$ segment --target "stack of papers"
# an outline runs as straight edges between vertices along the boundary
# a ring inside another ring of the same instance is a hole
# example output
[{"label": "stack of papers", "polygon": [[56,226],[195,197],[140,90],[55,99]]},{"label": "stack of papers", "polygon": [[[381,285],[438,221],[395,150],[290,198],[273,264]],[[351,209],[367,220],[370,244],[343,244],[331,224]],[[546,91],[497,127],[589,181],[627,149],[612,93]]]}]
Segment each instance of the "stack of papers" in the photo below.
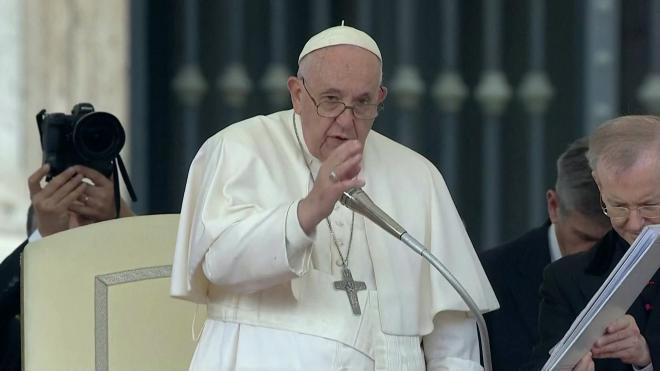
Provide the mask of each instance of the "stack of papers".
[{"label": "stack of papers", "polygon": [[660,261],[660,225],[653,225],[645,227],[602,285],[572,324],[570,328],[561,340],[551,351],[551,356],[544,366],[542,371],[571,370],[590,349],[594,343],[605,331],[608,325],[624,315],[659,267]]}]

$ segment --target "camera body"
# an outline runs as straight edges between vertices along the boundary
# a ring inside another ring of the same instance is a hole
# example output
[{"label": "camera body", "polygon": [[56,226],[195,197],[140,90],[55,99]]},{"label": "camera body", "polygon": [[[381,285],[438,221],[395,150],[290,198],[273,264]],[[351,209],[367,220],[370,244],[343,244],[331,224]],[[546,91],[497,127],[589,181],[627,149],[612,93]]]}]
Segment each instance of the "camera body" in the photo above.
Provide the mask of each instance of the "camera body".
[{"label": "camera body", "polygon": [[70,115],[62,113],[47,113],[44,109],[36,115],[43,153],[43,163],[51,165],[47,180],[57,175],[72,165],[83,165],[96,170],[108,177],[112,174],[115,160],[125,143],[125,133],[118,119],[112,114],[105,112],[95,112],[92,103],[79,103],[74,106]]}]

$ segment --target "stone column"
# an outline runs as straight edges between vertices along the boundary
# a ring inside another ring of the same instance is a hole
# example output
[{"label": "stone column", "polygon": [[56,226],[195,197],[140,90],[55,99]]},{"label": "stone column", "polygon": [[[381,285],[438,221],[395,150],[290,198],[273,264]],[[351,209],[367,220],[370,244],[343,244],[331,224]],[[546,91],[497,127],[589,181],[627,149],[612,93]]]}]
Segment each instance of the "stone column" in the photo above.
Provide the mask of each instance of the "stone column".
[{"label": "stone column", "polygon": [[[27,128],[26,164],[30,170],[39,166],[41,154],[37,128],[34,117],[42,107],[52,112],[69,112],[74,103],[85,101],[93,103],[96,109],[111,112],[120,119],[130,141],[130,124],[128,120],[128,88],[129,68],[128,47],[129,41],[128,0],[105,1],[67,0],[25,0],[25,35],[25,106],[23,121]],[[125,161],[130,163],[127,145],[122,152]]]},{"label": "stone column", "polygon": [[518,94],[528,115],[530,130],[528,145],[528,156],[529,160],[528,171],[529,175],[528,200],[528,221],[530,227],[538,226],[547,216],[545,205],[544,189],[545,147],[545,114],[553,94],[553,90],[545,70],[545,0],[532,0],[530,4],[529,57],[528,69],[519,87]]},{"label": "stone column", "polygon": [[[24,148],[25,168],[28,175],[41,164],[41,149],[34,115],[43,108],[50,112],[62,112],[69,113],[73,105],[80,102],[91,102],[97,111],[107,111],[117,116],[125,130],[127,141],[121,154],[130,172],[130,155],[131,127],[129,107],[129,21],[128,0],[101,1],[71,0],[24,0],[25,14],[25,104],[21,120],[26,130]],[[128,194],[122,185],[121,194],[128,200]]]},{"label": "stone column", "polygon": [[660,114],[660,29],[660,25],[657,21],[660,14],[660,0],[653,0],[651,4],[651,9],[649,15],[650,52],[649,71],[638,91],[637,96],[639,100],[647,110],[648,112],[656,115]]},{"label": "stone column", "polygon": [[200,53],[199,48],[199,3],[194,0],[183,3],[183,62],[172,82],[172,87],[179,102],[182,111],[181,120],[184,146],[182,159],[178,164],[180,171],[178,175],[182,195],[183,193],[188,169],[199,147],[200,104],[209,86],[201,71],[199,60]]},{"label": "stone column", "polygon": [[292,74],[286,64],[286,47],[287,3],[283,0],[271,0],[270,51],[271,58],[261,82],[261,89],[266,92],[269,103],[273,111],[284,109],[291,106],[289,93],[287,85],[288,77]]},{"label": "stone column", "polygon": [[481,105],[484,117],[482,164],[483,168],[482,191],[483,214],[482,219],[482,230],[480,246],[489,247],[493,246],[500,242],[502,208],[501,167],[500,159],[501,151],[501,124],[500,119],[506,108],[511,96],[511,90],[500,64],[501,53],[502,15],[502,5],[500,0],[489,0],[484,3],[483,14],[484,18],[484,34],[483,38],[484,58],[484,69],[476,91],[476,98]]},{"label": "stone column", "polygon": [[239,0],[231,0],[225,3],[226,10],[231,12],[233,16],[229,17],[228,26],[226,30],[229,34],[229,44],[227,56],[228,63],[221,75],[216,79],[216,86],[220,91],[229,109],[230,122],[235,122],[242,118],[242,113],[247,101],[249,95],[252,91],[252,81],[245,66],[243,53],[245,37],[244,29],[245,27],[245,5],[243,1]]},{"label": "stone column", "polygon": [[439,120],[441,124],[441,170],[447,185],[456,200],[460,189],[458,185],[459,141],[460,137],[458,132],[459,116],[465,99],[467,95],[467,88],[460,74],[459,66],[460,62],[459,57],[460,35],[458,21],[460,3],[456,0],[444,0],[441,5],[439,47],[441,57],[440,69],[432,89],[432,93],[440,115]]},{"label": "stone column", "polygon": [[4,92],[0,97],[0,133],[0,161],[3,175],[0,179],[0,219],[4,222],[0,223],[0,260],[10,253],[25,237],[25,230],[26,212],[29,202],[24,165],[24,155],[23,142],[27,125],[22,122],[23,95],[25,74],[23,54],[24,21],[25,17],[21,0],[0,1],[0,14],[12,15],[4,18],[0,25],[0,44],[2,48],[0,55],[0,91]]},{"label": "stone column", "polygon": [[0,145],[0,157],[5,175],[0,183],[0,214],[5,222],[0,228],[0,240],[10,229],[22,238],[25,234],[26,209],[29,204],[29,197],[26,184],[27,178],[41,163],[41,149],[35,117],[36,113],[44,107],[50,112],[69,112],[74,104],[80,102],[90,102],[99,110],[111,112],[119,118],[127,133],[127,141],[122,156],[130,169],[129,152],[130,131],[128,82],[129,68],[129,25],[128,0],[98,1],[74,0],[5,0],[0,3],[0,14],[12,14],[0,26],[0,44],[4,46],[0,62],[3,73],[0,83],[10,93],[0,98],[0,111],[7,120],[0,123],[0,128],[3,132],[3,141]]},{"label": "stone column", "polygon": [[396,3],[397,15],[396,14],[397,25],[396,35],[397,61],[398,65],[395,70],[391,83],[391,93],[398,109],[397,116],[397,141],[413,149],[417,149],[419,142],[418,133],[419,129],[417,120],[422,98],[425,91],[425,85],[421,78],[417,64],[416,51],[412,41],[415,37],[415,12],[418,2],[414,0],[401,0]]},{"label": "stone column", "polygon": [[583,3],[585,16],[584,29],[585,42],[584,47],[584,102],[583,125],[585,134],[589,134],[601,123],[618,115],[619,65],[620,40],[619,36],[620,14],[621,2],[613,0],[588,0]]}]

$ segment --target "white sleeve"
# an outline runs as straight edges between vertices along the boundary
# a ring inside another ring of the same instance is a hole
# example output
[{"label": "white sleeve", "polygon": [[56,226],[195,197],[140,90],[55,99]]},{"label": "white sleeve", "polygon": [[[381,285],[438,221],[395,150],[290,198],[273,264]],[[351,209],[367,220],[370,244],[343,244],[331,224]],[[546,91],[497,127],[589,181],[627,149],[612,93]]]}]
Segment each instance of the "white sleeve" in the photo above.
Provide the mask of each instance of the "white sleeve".
[{"label": "white sleeve", "polygon": [[651,362],[649,365],[645,366],[645,367],[640,369],[633,365],[633,370],[638,371],[653,371],[653,365]]},{"label": "white sleeve", "polygon": [[[231,224],[219,232],[204,233],[202,237],[208,240],[204,244],[209,246],[202,264],[203,271],[208,280],[216,285],[230,288],[233,292],[253,293],[292,280],[305,272],[307,267],[306,263],[311,255],[311,243],[308,237],[298,235],[294,227],[298,224],[295,209],[298,201],[272,209],[262,210]],[[217,219],[210,221],[209,225],[216,222]],[[286,237],[288,229],[292,235]]]},{"label": "white sleeve", "polygon": [[183,262],[190,276],[199,268],[210,283],[236,293],[252,293],[289,282],[304,273],[306,250],[311,250],[311,243],[295,233],[296,224],[287,221],[296,218],[298,199],[292,200],[290,193],[280,191],[287,186],[283,180],[268,176],[273,163],[255,155],[252,145],[243,143],[240,138],[226,143],[219,139],[209,140],[201,148],[191,166],[182,205],[179,229],[177,240],[178,261]]},{"label": "white sleeve", "polygon": [[42,239],[42,235],[40,233],[38,229],[35,229],[33,233],[28,237],[28,241],[30,242],[34,242],[39,240]]},{"label": "white sleeve", "polygon": [[434,330],[429,334],[423,337],[423,347],[428,371],[436,370],[459,371],[474,371],[483,370],[480,363],[478,336],[476,320],[465,312],[453,311],[444,311],[437,314],[434,319]]},{"label": "white sleeve", "polygon": [[291,270],[300,276],[305,270],[311,256],[311,247],[314,241],[316,234],[315,229],[311,236],[308,236],[301,227],[297,213],[299,201],[292,204],[287,212],[285,232],[286,246],[286,256],[288,264]]}]

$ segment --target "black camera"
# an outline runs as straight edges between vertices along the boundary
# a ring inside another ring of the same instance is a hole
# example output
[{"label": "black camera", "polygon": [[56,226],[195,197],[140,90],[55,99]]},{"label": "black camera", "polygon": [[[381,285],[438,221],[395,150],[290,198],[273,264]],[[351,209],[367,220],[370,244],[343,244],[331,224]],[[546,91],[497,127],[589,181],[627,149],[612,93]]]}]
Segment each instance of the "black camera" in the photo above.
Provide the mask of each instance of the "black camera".
[{"label": "black camera", "polygon": [[39,112],[36,117],[39,130],[43,154],[43,163],[50,163],[50,171],[47,179],[54,177],[72,165],[80,164],[94,169],[110,178],[115,166],[115,159],[119,154],[125,143],[125,133],[118,119],[112,114],[105,112],[95,112],[92,103],[79,103],[74,106],[70,115],[62,113],[46,113],[45,109]]}]

